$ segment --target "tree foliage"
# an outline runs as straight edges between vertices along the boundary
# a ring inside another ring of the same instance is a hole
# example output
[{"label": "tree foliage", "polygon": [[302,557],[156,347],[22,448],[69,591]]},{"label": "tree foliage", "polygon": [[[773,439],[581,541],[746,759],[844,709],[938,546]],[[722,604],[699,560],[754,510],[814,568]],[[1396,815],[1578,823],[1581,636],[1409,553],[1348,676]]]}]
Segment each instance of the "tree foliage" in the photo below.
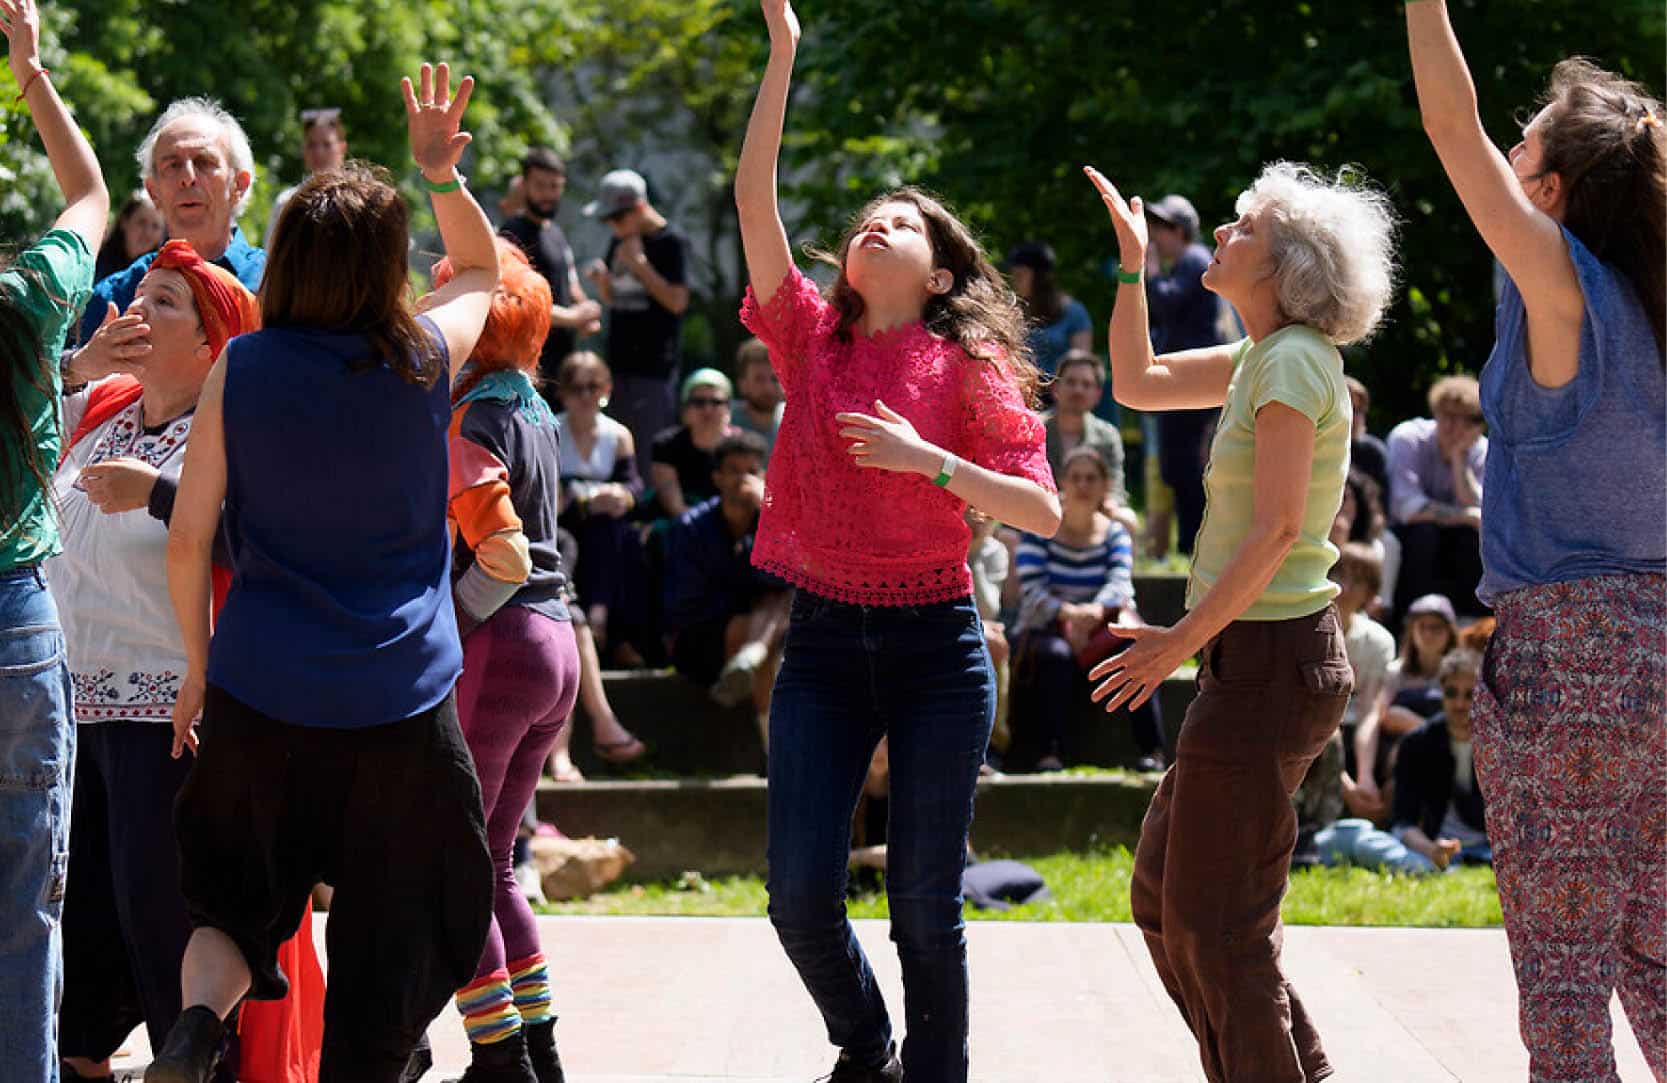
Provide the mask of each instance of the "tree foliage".
[{"label": "tree foliage", "polygon": [[[1491,344],[1491,264],[1420,130],[1399,7],[1292,0],[1173,0],[1157,7],[1120,0],[937,0],[933,3],[803,0],[805,26],[782,169],[794,239],[825,243],[874,191],[908,180],[939,191],[999,250],[1024,237],[1044,237],[1059,251],[1063,282],[1103,319],[1115,290],[1104,272],[1115,238],[1079,167],[1093,162],[1131,194],[1187,193],[1208,223],[1229,218],[1234,197],[1267,161],[1288,157],[1331,169],[1353,162],[1390,191],[1403,218],[1403,286],[1387,329],[1349,360],[1375,389],[1380,421],[1410,413],[1433,373],[1479,367]],[[138,180],[132,152],[162,104],[186,93],[218,96],[245,122],[260,166],[246,227],[258,230],[277,187],[300,174],[297,110],[326,104],[343,108],[351,151],[409,177],[397,81],[425,59],[447,59],[481,79],[469,116],[476,139],[468,166],[479,187],[505,182],[528,145],[548,144],[569,155],[573,191],[582,198],[602,170],[623,164],[643,169],[662,208],[697,237],[690,352],[703,361],[727,357],[741,332],[733,317],[742,286],[730,188],[742,135],[767,47],[755,0],[240,0],[46,0],[45,58],[99,154],[116,200]],[[1491,135],[1507,146],[1558,58],[1581,53],[1661,90],[1667,19],[1659,0],[1449,0]],[[0,235],[14,241],[33,235],[56,211],[56,194],[24,113],[14,103],[0,126]]]}]

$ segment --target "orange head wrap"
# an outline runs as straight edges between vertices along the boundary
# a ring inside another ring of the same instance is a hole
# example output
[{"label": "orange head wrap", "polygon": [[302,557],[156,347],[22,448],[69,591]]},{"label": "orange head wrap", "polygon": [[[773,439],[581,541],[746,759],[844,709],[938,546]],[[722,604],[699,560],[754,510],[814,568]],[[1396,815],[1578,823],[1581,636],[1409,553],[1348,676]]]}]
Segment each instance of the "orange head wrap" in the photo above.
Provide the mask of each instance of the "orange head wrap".
[{"label": "orange head wrap", "polygon": [[203,259],[187,241],[175,239],[164,244],[150,268],[174,270],[184,277],[192,293],[200,320],[214,359],[218,359],[226,343],[231,337],[256,330],[260,327],[260,311],[257,299],[228,271]]}]

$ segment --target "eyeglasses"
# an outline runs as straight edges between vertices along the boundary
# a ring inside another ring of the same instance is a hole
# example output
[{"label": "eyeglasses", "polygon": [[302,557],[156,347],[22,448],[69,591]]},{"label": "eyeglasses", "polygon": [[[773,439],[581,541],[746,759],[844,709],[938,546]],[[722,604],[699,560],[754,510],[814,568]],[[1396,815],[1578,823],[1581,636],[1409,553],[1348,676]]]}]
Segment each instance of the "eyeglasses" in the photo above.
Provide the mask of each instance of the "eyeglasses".
[{"label": "eyeglasses", "polygon": [[606,385],[598,382],[590,383],[574,383],[562,385],[561,389],[564,393],[581,394],[598,394],[604,391]]},{"label": "eyeglasses", "polygon": [[708,408],[714,408],[729,405],[730,401],[728,398],[696,396],[688,399],[686,405],[695,407]]}]

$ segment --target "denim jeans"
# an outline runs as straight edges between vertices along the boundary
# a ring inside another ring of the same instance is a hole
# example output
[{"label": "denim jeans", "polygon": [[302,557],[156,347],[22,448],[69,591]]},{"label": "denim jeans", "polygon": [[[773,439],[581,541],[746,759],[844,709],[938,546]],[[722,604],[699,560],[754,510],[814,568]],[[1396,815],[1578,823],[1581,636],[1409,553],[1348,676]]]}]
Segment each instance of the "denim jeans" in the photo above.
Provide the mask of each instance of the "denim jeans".
[{"label": "denim jeans", "polygon": [[55,1020],[62,982],[60,922],[67,875],[70,810],[75,747],[69,673],[56,609],[38,567],[0,574],[0,1007],[0,1059],[7,1083],[55,1083],[59,1079]]},{"label": "denim jeans", "polygon": [[875,746],[889,734],[890,781],[887,884],[893,939],[898,948],[905,994],[904,1070],[909,1079],[953,1083],[967,1079],[968,985],[961,886],[976,783],[993,722],[996,683],[972,600],[915,606],[881,607],[847,605],[801,591],[795,598],[771,708],[769,754],[769,914],[784,948],[822,1014],[831,1042],[859,1067],[880,1064],[891,1039],[891,1025],[874,975],[846,917],[845,890],[853,813]]},{"label": "denim jeans", "polygon": [[1321,863],[1326,866],[1349,865],[1416,875],[1434,873],[1437,869],[1434,863],[1422,854],[1411,850],[1392,834],[1378,829],[1367,819],[1344,818],[1320,830],[1314,839]]}]

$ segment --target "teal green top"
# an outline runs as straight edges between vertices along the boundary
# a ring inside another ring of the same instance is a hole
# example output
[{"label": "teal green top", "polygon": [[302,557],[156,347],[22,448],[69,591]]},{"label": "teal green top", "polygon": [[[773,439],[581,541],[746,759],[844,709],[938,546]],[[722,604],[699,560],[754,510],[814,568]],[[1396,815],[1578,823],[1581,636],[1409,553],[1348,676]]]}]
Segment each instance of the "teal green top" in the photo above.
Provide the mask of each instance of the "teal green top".
[{"label": "teal green top", "polygon": [[1280,402],[1309,418],[1315,425],[1315,447],[1300,535],[1267,588],[1237,619],[1268,621],[1290,619],[1319,611],[1340,591],[1326,576],[1340,554],[1327,538],[1340,506],[1349,464],[1352,413],[1339,351],[1322,335],[1305,325],[1289,325],[1256,342],[1246,339],[1236,348],[1234,365],[1205,476],[1206,510],[1197,538],[1186,603],[1190,609],[1199,603],[1248,534],[1253,522],[1256,413],[1271,402]]},{"label": "teal green top", "polygon": [[[37,456],[49,477],[58,462],[62,438],[59,423],[60,374],[58,361],[71,321],[78,318],[91,292],[95,260],[82,235],[70,230],[53,229],[21,254],[0,275],[0,303],[18,307],[32,323],[42,350],[38,379],[18,381],[17,403],[31,431]],[[20,516],[0,525],[0,573],[33,564],[60,552],[57,524],[48,497],[25,467],[19,448],[0,445],[0,470],[4,470],[5,492],[22,494]]]}]

